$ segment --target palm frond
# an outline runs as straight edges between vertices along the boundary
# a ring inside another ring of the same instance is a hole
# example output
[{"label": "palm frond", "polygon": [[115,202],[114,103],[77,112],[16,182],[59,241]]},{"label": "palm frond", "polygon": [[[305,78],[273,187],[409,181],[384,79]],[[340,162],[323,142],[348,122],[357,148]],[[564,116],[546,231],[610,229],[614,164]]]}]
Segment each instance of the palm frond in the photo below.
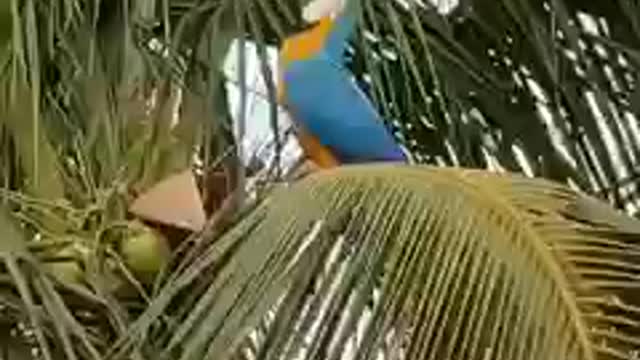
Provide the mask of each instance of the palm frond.
[{"label": "palm frond", "polygon": [[[633,139],[637,133],[634,129],[637,114],[630,102],[638,72],[633,58],[637,48],[637,32],[633,32],[634,16],[626,17],[622,14],[638,6],[626,0],[604,7],[568,1],[497,1],[463,0],[454,11],[446,15],[438,14],[435,8],[409,1],[408,6],[370,1],[366,13],[368,21],[362,30],[368,35],[356,42],[355,69],[358,74],[367,74],[363,79],[389,120],[421,161],[457,166],[488,167],[495,158],[504,168],[563,181],[570,179],[586,191],[615,197],[617,192],[606,190],[634,177],[637,155]],[[632,199],[636,190],[630,189]]]},{"label": "palm frond", "polygon": [[[633,295],[639,269],[635,263],[640,223],[602,206],[607,219],[625,218],[628,226],[623,229],[614,220],[590,223],[598,203],[554,182],[469,170],[398,166],[359,166],[318,173],[290,187],[281,188],[225,236],[216,241],[180,274],[174,274],[116,349],[117,358],[144,343],[169,358],[229,357],[248,351],[259,358],[375,358],[382,352],[388,357],[424,359],[456,358],[477,359],[495,358],[516,359],[631,359],[637,346],[640,313]],[[173,318],[168,322],[161,320],[160,314]]]},{"label": "palm frond", "polygon": [[[116,294],[107,260],[135,284],[120,258],[111,256],[112,234],[125,218],[129,190],[139,191],[178,167],[190,166],[196,150],[205,170],[216,165],[221,155],[242,190],[245,174],[233,129],[241,136],[249,125],[245,42],[253,40],[270,103],[269,116],[277,144],[279,122],[267,49],[302,26],[299,7],[307,1],[231,0],[207,1],[59,1],[11,0],[0,6],[0,159],[1,199],[27,226],[15,226],[10,214],[0,214],[0,226],[11,230],[0,244],[0,304],[1,318],[29,325],[25,342],[41,349],[45,358],[101,358],[108,349],[111,356],[189,358],[212,355],[216,357],[305,358],[375,357],[378,353],[411,358],[632,358],[638,357],[637,246],[638,222],[556,183],[464,170],[384,166],[347,168],[315,175],[292,187],[278,190],[256,210],[237,213],[240,222],[221,238],[209,236],[186,249],[188,256],[159,278],[152,295],[139,286],[134,300]],[[444,15],[423,1],[398,2],[365,0],[360,35],[353,43],[351,67],[357,79],[420,162],[443,165],[502,168],[574,183],[587,193],[605,196],[634,213],[640,134],[636,104],[640,43],[637,4],[632,0],[609,2],[463,0],[453,12]],[[76,232],[79,244],[91,249],[84,287],[53,279],[45,268],[66,256],[57,251],[69,244],[55,236]],[[231,119],[221,63],[237,40],[239,104],[237,123]],[[3,27],[13,29],[5,52]],[[33,241],[31,235],[53,237],[54,241]],[[10,10],[12,22],[2,20]],[[616,189],[628,181],[629,189]]]},{"label": "palm frond", "polygon": [[[375,101],[388,123],[419,162],[468,167],[497,167],[562,181],[570,181],[585,191],[605,197],[633,212],[639,135],[636,125],[638,112],[630,99],[634,97],[637,79],[638,35],[634,9],[638,6],[631,0],[619,1],[609,6],[587,5],[577,1],[504,1],[464,0],[445,15],[432,4],[438,1],[364,2],[360,36],[354,42],[350,65],[362,87]],[[273,82],[264,48],[277,46],[284,37],[303,26],[299,11],[306,1],[169,2],[163,8],[163,35],[159,37],[182,59],[189,87],[197,77],[206,84],[217,84],[221,52],[207,51],[223,48],[226,40],[254,41],[272,107],[269,116],[274,129],[279,123],[272,92]],[[241,99],[238,113],[242,124],[248,104]],[[239,75],[246,72],[247,63],[239,53]],[[240,77],[240,94],[246,94],[248,84]],[[211,41],[223,47],[208,46]]]},{"label": "palm frond", "polygon": [[[7,2],[13,11],[13,39],[2,59],[8,58],[0,77],[0,144],[2,151],[1,224],[5,232],[0,244],[0,302],[11,304],[1,321],[16,322],[29,335],[19,334],[43,358],[98,359],[113,339],[124,336],[129,322],[143,304],[147,289],[142,289],[128,268],[113,250],[122,234],[122,223],[128,219],[126,208],[132,194],[144,189],[176,169],[182,170],[192,164],[194,152],[204,149],[210,154],[202,167],[210,168],[227,144],[217,147],[225,138],[220,131],[210,131],[216,122],[222,123],[227,108],[218,92],[213,99],[207,96],[209,88],[194,95],[186,91],[185,111],[177,112],[180,96],[179,80],[186,78],[184,69],[175,72],[175,57],[158,61],[158,51],[146,42],[144,22],[152,19],[159,2],[109,2],[73,0],[48,3],[16,0]],[[133,295],[122,290],[122,283],[133,285]],[[219,119],[211,118],[213,104]],[[194,112],[195,106],[210,103]]]}]

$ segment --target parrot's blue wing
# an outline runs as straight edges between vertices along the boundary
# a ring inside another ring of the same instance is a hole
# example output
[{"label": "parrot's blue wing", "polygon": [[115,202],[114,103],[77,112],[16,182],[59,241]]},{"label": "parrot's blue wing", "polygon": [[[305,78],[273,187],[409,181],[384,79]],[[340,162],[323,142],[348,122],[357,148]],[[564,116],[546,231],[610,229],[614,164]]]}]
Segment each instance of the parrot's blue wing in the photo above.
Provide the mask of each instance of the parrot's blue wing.
[{"label": "parrot's blue wing", "polygon": [[335,153],[341,162],[350,163],[373,161],[406,161],[406,156],[393,137],[384,125],[374,107],[365,95],[355,85],[347,71],[336,66],[326,59],[318,58],[311,60],[291,62],[284,75],[287,103],[295,118],[301,124],[325,146]]}]

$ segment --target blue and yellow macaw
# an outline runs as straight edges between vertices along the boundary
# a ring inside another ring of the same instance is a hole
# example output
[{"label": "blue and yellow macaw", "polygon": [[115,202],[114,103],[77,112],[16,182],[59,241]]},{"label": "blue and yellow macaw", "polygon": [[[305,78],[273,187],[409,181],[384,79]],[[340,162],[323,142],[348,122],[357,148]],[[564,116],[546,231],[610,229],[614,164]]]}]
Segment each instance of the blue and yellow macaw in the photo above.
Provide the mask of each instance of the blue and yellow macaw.
[{"label": "blue and yellow macaw", "polygon": [[321,168],[327,168],[352,163],[392,161],[401,162],[407,161],[407,157],[385,126],[380,116],[370,101],[355,84],[345,65],[344,53],[357,21],[360,0],[351,0],[336,18],[325,16],[309,29],[285,39],[280,52],[278,91],[278,99],[288,110],[297,128],[298,140],[307,157]]}]

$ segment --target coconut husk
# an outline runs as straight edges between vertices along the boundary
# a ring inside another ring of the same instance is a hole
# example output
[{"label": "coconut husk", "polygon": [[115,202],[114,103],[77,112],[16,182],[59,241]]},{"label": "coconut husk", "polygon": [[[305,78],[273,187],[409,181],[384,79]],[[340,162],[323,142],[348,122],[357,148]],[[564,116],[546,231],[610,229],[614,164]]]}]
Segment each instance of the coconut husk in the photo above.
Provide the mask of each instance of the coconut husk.
[{"label": "coconut husk", "polygon": [[190,169],[185,171],[169,176],[138,196],[130,206],[129,211],[136,216],[140,218],[148,221],[171,226],[195,232],[202,230],[206,221],[206,215],[204,211],[203,201],[194,176]]}]

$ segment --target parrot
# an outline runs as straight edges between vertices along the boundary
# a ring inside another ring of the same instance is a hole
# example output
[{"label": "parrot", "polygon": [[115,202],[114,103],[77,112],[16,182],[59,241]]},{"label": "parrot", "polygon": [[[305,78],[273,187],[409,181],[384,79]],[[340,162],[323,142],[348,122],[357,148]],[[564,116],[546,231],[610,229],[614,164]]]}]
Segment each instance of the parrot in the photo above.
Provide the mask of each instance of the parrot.
[{"label": "parrot", "polygon": [[357,85],[346,66],[345,52],[350,38],[355,29],[360,8],[359,0],[348,0],[340,13],[334,17],[327,15],[322,17],[309,28],[286,38],[281,45],[279,55],[277,90],[277,100],[289,113],[295,126],[297,139],[307,158],[321,168],[329,168],[347,164],[353,164],[371,162],[407,162],[408,158],[403,149],[395,140],[372,103]]}]

